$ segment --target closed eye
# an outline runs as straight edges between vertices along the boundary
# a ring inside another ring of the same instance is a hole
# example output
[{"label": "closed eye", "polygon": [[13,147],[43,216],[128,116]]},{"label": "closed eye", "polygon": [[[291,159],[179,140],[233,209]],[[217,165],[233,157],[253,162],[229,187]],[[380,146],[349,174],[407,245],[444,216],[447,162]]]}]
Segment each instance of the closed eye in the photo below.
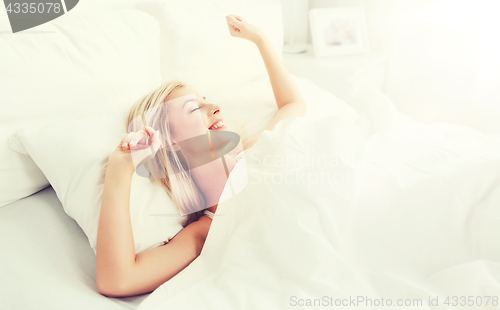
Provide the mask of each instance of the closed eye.
[{"label": "closed eye", "polygon": [[191,110],[190,114],[191,113],[195,111],[200,109],[200,107],[198,107],[192,110]]}]

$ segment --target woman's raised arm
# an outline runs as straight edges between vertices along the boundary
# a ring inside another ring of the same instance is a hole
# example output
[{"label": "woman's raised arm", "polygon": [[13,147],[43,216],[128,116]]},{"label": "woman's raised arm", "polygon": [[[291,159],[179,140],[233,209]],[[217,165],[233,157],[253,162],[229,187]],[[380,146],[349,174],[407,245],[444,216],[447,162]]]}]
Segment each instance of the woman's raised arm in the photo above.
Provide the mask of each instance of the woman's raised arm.
[{"label": "woman's raised arm", "polygon": [[[277,105],[278,111],[271,121],[263,130],[272,130],[280,120],[296,116],[304,116],[306,112],[306,104],[300,92],[274,48],[265,33],[260,29],[254,25],[247,23],[242,17],[235,15],[228,15],[226,17],[230,34],[235,37],[246,39],[256,44],[259,50],[266,67]],[[245,149],[251,147],[256,141],[262,131],[247,140],[243,145]]]}]

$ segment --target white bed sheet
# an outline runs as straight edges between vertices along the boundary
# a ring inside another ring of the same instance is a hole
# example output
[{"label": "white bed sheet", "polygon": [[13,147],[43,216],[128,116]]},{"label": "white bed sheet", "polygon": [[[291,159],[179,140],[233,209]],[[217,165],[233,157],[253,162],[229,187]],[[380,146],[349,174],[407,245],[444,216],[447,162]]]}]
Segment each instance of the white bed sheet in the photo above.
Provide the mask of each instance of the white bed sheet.
[{"label": "white bed sheet", "polygon": [[[0,290],[0,309],[135,309],[149,294],[125,298],[108,298],[98,293],[95,282],[95,255],[88,244],[88,240],[77,223],[66,214],[53,188],[49,186],[39,192],[10,204],[0,209],[0,243],[2,247],[0,258],[1,273]],[[210,96],[215,102],[224,103],[225,118],[236,120],[245,125],[248,136],[264,127],[276,111],[272,89],[266,77],[230,90],[226,90]],[[330,93],[323,90],[308,80],[293,76],[306,101],[313,103],[307,111],[313,119],[325,114],[343,114],[352,118],[356,116],[356,111]],[[260,103],[259,109],[255,109],[255,103]]]},{"label": "white bed sheet", "polygon": [[[410,309],[499,309],[500,291],[500,135],[485,136],[470,127],[448,124],[427,125],[413,121],[395,110],[393,105],[379,94],[373,93],[357,103],[361,115],[355,119],[346,115],[336,115],[312,122],[299,118],[284,120],[272,131],[265,131],[259,140],[236,165],[229,178],[237,187],[250,175],[261,179],[250,179],[242,191],[219,205],[202,253],[192,264],[157,289],[140,304],[139,310],[182,309],[307,309],[327,308],[344,309],[407,309],[397,305],[398,299],[420,300],[420,305]],[[334,185],[319,181],[309,187],[300,179],[313,175],[320,176],[323,172],[331,176],[339,173],[345,177],[356,174],[364,176],[363,182],[340,182]],[[308,160],[323,154],[339,159],[339,165],[289,164],[277,164],[280,160],[303,156]],[[481,306],[453,307],[453,296],[473,296],[474,302],[483,301]],[[359,296],[379,301],[391,299],[392,307],[349,302]],[[323,296],[346,303],[343,307],[325,306]],[[322,304],[315,307],[305,306],[308,300],[319,299]],[[429,298],[438,298],[439,307],[428,304]],[[493,304],[491,296],[497,296],[497,305]],[[490,296],[489,305],[485,306],[486,296]],[[371,164],[362,165],[371,156]],[[449,295],[449,305],[443,304]]]},{"label": "white bed sheet", "polygon": [[[309,167],[244,167],[264,154],[298,155],[297,151],[304,147],[322,153],[346,158],[355,153],[376,157],[379,161],[368,167],[346,165],[328,170],[329,174],[362,171],[366,177],[362,187],[346,184],[335,187],[322,184],[306,189],[300,184],[249,184],[233,198],[221,203],[213,223],[201,256],[172,279],[150,294],[126,298],[108,298],[98,294],[95,283],[95,257],[84,234],[75,222],[65,214],[57,197],[51,187],[0,209],[0,227],[2,279],[0,283],[0,307],[8,309],[246,309],[275,309],[298,308],[290,305],[290,297],[319,298],[326,295],[342,299],[351,296],[425,298],[439,294],[500,295],[500,135],[483,136],[469,127],[446,124],[425,125],[413,121],[396,111],[391,102],[379,94],[370,93],[353,104],[357,113],[343,106],[335,97],[308,81],[294,76],[297,85],[311,106],[308,117],[285,120],[273,131],[264,133],[252,150],[262,152],[253,156],[249,153],[237,165],[229,178],[235,183],[240,182],[245,171],[261,176],[277,174],[320,172]],[[257,93],[270,90],[267,84],[258,82],[247,87]],[[235,98],[242,95],[242,90],[233,94]],[[237,116],[238,111],[227,111]]]},{"label": "white bed sheet", "polygon": [[111,298],[101,295],[97,290],[95,280],[95,255],[91,248],[85,235],[77,223],[64,212],[62,206],[53,189],[50,186],[32,195],[0,208],[0,243],[1,247],[0,264],[0,309],[51,309],[112,310],[135,309],[148,294],[124,298]]}]

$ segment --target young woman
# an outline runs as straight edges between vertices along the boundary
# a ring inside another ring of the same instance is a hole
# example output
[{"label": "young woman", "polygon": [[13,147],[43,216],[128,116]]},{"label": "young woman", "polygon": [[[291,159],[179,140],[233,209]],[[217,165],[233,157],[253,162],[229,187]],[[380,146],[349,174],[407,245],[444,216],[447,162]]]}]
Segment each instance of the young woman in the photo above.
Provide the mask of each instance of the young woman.
[{"label": "young woman", "polygon": [[[186,169],[186,159],[196,151],[181,142],[204,133],[226,130],[219,106],[208,102],[205,97],[178,81],[172,81],[162,85],[140,100],[131,109],[127,118],[128,133],[109,157],[106,169],[96,247],[96,279],[98,291],[107,297],[121,297],[137,295],[151,292],[185,268],[200,255],[221,193],[227,178],[214,179],[206,176],[220,175],[233,168],[239,156],[224,155],[225,163],[219,158],[191,169]],[[160,182],[175,202],[180,211],[189,214],[186,226],[164,245],[135,254],[129,207],[131,180],[141,158],[132,158],[141,152],[149,151],[151,145],[155,146],[146,164],[149,171],[164,172],[163,177],[149,178],[155,182]],[[277,105],[278,111],[264,130],[272,130],[279,121],[287,118],[305,115],[306,105],[298,89],[265,34],[256,26],[248,23],[239,15],[227,15],[227,24],[231,36],[248,40],[256,44],[265,63]],[[258,139],[260,132],[244,141],[242,149],[250,148]],[[176,172],[169,175],[168,171]]]}]

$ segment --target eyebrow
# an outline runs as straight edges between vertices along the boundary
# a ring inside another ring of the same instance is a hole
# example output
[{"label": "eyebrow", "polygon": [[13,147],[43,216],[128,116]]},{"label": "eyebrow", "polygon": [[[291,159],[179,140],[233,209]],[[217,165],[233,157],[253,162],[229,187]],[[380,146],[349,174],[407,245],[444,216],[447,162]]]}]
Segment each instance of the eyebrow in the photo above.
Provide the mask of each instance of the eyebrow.
[{"label": "eyebrow", "polygon": [[[189,102],[194,101],[198,101],[195,99],[190,99],[186,101],[183,103],[181,110],[182,109],[183,109],[186,103],[187,104]],[[203,98],[206,100],[206,99],[205,95]]]},{"label": "eyebrow", "polygon": [[186,103],[187,105],[188,102],[195,101],[197,100],[195,99],[190,99],[186,101],[185,100],[184,104],[183,104],[181,109],[183,109]]}]

